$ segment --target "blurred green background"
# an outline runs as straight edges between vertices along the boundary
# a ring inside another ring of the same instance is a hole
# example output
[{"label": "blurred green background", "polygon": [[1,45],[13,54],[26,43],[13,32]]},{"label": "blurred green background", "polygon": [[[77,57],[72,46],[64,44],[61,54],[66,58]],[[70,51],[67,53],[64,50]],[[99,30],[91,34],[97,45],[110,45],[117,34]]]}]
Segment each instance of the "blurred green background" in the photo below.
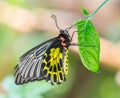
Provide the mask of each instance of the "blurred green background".
[{"label": "blurred green background", "polygon": [[[70,49],[69,56],[69,74],[66,81],[60,85],[56,85],[52,86],[51,84],[44,81],[38,81],[24,85],[19,86],[15,85],[14,81],[13,70],[17,63],[20,56],[33,47],[49,39],[54,37],[58,34],[58,30],[55,26],[54,21],[49,17],[54,13],[58,18],[59,23],[62,28],[67,27],[71,25],[74,21],[82,17],[81,11],[80,10],[80,6],[86,7],[90,12],[94,11],[98,5],[102,2],[94,0],[37,0],[0,0],[0,98],[120,98],[120,73],[117,68],[106,67],[106,65],[101,63],[100,68],[101,72],[96,74],[91,72],[84,68],[79,57],[78,52],[74,51],[74,49]],[[101,36],[115,43],[119,43],[120,39],[120,18],[118,10],[120,2],[117,0],[114,3],[111,1],[103,7],[99,13],[95,17],[93,21],[99,32]],[[104,21],[105,17],[106,21]],[[103,21],[99,21],[102,20],[103,18]]]}]

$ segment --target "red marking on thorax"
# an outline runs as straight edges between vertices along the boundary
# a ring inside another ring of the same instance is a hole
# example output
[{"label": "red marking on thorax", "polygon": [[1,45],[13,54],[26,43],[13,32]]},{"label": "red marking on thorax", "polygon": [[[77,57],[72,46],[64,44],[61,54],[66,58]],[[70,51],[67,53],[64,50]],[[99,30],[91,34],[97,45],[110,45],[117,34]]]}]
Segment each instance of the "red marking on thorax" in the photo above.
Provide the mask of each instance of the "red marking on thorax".
[{"label": "red marking on thorax", "polygon": [[64,48],[66,46],[65,42],[63,41],[65,41],[64,37],[60,37],[61,41],[61,44]]}]

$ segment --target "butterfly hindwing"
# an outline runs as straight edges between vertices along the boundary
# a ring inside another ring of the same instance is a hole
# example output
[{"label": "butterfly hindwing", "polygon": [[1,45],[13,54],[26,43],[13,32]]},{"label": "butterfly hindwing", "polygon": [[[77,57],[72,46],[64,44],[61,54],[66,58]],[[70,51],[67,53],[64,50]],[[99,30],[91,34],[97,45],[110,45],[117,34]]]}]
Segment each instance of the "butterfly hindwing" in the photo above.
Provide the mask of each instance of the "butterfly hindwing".
[{"label": "butterfly hindwing", "polygon": [[67,65],[69,64],[65,63],[66,62],[66,58],[68,55],[67,48],[65,48],[61,46],[58,44],[58,46],[56,45],[53,46],[46,52],[45,57],[43,61],[44,66],[43,71],[44,76],[46,80],[47,81],[51,82],[53,84],[59,84],[64,81],[66,80],[65,77],[65,75],[67,75],[65,70],[68,70],[66,66]]},{"label": "butterfly hindwing", "polygon": [[62,46],[60,41],[57,37],[53,39],[52,39],[41,44],[32,49],[23,55],[20,59],[20,60],[18,64],[15,68],[15,73],[16,79],[15,83],[17,84],[21,84],[26,83],[30,81],[46,79],[44,80],[51,82],[53,84],[59,84],[64,81],[65,81],[65,75],[67,75],[68,71],[68,49]]}]

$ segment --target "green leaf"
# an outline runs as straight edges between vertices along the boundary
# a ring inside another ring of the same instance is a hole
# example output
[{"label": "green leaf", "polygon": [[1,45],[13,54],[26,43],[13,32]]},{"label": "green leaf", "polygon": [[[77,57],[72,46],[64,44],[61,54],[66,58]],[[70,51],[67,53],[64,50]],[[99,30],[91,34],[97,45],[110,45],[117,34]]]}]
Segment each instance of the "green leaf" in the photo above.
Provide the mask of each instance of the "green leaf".
[{"label": "green leaf", "polygon": [[89,12],[86,10],[88,9],[86,9],[82,7],[81,6],[81,10],[84,15],[89,15]]},{"label": "green leaf", "polygon": [[78,37],[79,51],[82,62],[87,69],[93,72],[98,72],[99,70],[99,64],[100,48],[100,43],[99,36],[95,28],[90,20],[80,20],[82,21],[78,21],[76,25],[77,25],[78,33]]}]

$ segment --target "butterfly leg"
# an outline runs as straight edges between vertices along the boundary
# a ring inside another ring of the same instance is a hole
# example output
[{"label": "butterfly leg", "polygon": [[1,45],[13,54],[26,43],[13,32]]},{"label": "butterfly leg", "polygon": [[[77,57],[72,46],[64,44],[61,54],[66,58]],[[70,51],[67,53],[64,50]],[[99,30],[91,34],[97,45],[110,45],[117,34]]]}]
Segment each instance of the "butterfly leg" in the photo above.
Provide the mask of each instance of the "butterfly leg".
[{"label": "butterfly leg", "polygon": [[71,38],[71,42],[74,36],[75,32],[83,32],[85,29],[78,31],[73,31]]},{"label": "butterfly leg", "polygon": [[73,31],[71,38],[71,42],[73,38],[75,32],[76,32],[78,31]]},{"label": "butterfly leg", "polygon": [[92,27],[89,27],[82,30],[78,31],[73,31],[71,38],[71,43],[74,36],[75,32],[80,32],[81,33],[85,30],[90,28]]},{"label": "butterfly leg", "polygon": [[71,46],[75,46],[88,47],[98,47],[100,46],[90,45],[82,45],[75,43],[71,43]]}]

